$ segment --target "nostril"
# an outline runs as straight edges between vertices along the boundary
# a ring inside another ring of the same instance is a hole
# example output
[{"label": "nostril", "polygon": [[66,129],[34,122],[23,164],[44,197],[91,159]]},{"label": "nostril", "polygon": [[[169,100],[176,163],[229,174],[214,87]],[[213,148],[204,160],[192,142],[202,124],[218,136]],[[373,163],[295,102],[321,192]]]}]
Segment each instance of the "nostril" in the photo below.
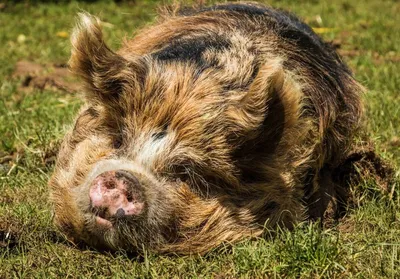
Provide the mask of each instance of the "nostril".
[{"label": "nostril", "polygon": [[115,216],[117,219],[122,218],[125,216],[125,210],[121,208],[119,208],[116,212]]}]

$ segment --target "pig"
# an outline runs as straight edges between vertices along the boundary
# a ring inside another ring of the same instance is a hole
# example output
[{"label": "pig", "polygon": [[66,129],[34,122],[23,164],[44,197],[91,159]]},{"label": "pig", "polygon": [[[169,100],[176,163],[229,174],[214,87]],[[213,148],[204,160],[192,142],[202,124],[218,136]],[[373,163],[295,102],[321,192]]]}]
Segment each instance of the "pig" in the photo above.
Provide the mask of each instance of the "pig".
[{"label": "pig", "polygon": [[359,130],[363,111],[360,99],[363,88],[354,78],[350,70],[331,46],[320,39],[309,26],[290,13],[255,3],[226,3],[209,7],[166,9],[155,24],[140,31],[117,51],[111,50],[104,41],[99,18],[82,12],[71,38],[72,52],[69,64],[71,71],[82,79],[84,105],[61,144],[54,172],[49,182],[51,200],[54,207],[54,222],[63,234],[75,243],[85,243],[97,249],[136,251],[148,250],[157,253],[204,253],[223,243],[233,243],[248,238],[262,237],[266,232],[280,227],[291,228],[300,221],[322,219],[328,207],[337,204],[343,186],[336,177],[340,166],[345,160]]}]

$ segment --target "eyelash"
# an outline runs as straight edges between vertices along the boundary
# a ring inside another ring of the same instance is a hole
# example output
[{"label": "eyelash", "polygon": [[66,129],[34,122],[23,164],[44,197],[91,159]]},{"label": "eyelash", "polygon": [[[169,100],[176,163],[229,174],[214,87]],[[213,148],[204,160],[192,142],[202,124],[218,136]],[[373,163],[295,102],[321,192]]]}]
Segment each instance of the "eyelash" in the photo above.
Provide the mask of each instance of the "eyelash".
[{"label": "eyelash", "polygon": [[163,130],[163,131],[156,133],[153,134],[154,139],[158,140],[161,139],[166,136],[167,133],[166,130]]},{"label": "eyelash", "polygon": [[[115,138],[112,143],[114,149],[118,149],[122,146],[123,142],[123,140],[121,136],[120,136],[116,138]],[[167,132],[168,131],[164,130],[163,131],[155,133],[152,135],[154,139],[159,140],[166,136]]]},{"label": "eyelash", "polygon": [[122,137],[118,136],[120,137],[118,137],[114,139],[112,145],[113,143],[113,148],[115,149],[119,149],[122,145],[123,142]]}]

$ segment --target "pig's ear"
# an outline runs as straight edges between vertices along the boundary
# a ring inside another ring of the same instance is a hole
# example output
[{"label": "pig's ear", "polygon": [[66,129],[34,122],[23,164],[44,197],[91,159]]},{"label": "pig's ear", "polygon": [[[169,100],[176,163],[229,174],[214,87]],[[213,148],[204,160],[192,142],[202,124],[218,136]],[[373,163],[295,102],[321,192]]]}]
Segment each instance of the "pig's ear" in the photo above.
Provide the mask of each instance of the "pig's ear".
[{"label": "pig's ear", "polygon": [[72,72],[81,77],[85,83],[87,98],[90,101],[102,101],[109,100],[121,92],[125,82],[130,79],[129,75],[132,74],[130,63],[125,59],[108,48],[104,42],[99,19],[86,13],[79,13],[78,18],[78,22],[71,37],[72,49],[71,57],[69,63]]},{"label": "pig's ear", "polygon": [[266,129],[273,131],[277,131],[293,124],[298,118],[300,111],[300,100],[301,96],[300,91],[291,78],[284,71],[281,60],[271,60],[265,64],[260,66],[257,74],[249,88],[248,92],[233,106],[233,109],[228,110],[228,117],[236,135],[243,140],[246,141],[256,137]]}]

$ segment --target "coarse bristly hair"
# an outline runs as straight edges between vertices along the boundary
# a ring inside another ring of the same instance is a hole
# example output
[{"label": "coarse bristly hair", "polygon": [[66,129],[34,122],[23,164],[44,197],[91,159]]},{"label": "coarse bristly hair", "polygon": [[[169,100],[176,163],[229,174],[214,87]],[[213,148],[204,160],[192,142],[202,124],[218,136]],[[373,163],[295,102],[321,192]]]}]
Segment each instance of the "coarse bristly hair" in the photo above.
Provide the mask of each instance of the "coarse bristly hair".
[{"label": "coarse bristly hair", "polygon": [[[100,19],[82,12],[72,36],[72,55],[69,63],[71,70],[83,79],[86,104],[77,117],[74,126],[66,135],[60,150],[55,171],[49,183],[58,227],[74,242],[83,241],[97,248],[136,250],[144,248],[159,252],[202,253],[222,243],[232,243],[247,237],[261,236],[265,228],[290,227],[302,220],[323,218],[328,206],[336,206],[343,186],[335,176],[354,145],[354,136],[359,128],[362,111],[360,96],[362,89],[335,51],[325,43],[306,25],[289,13],[253,3],[229,3],[210,7],[173,9],[156,24],[141,31],[117,52],[108,48],[103,39]],[[116,223],[112,228],[101,227],[95,222],[88,195],[91,182],[101,172],[120,169],[132,172],[140,182],[146,207],[142,215]]]}]

